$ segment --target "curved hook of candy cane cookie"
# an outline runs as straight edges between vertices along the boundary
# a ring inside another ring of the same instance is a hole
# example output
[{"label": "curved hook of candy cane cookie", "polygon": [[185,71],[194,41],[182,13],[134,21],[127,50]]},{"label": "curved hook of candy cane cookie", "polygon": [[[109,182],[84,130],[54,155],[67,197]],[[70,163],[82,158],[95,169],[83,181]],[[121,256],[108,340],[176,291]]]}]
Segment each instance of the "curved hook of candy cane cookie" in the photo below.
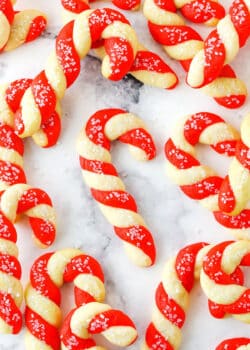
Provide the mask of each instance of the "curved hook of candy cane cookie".
[{"label": "curved hook of candy cane cookie", "polygon": [[92,302],[103,302],[105,297],[104,277],[102,269],[100,265],[93,257],[86,255],[81,251],[77,249],[65,249],[54,252],[45,254],[37,259],[32,266],[30,274],[30,282],[25,291],[26,309],[25,317],[27,330],[26,337],[26,345],[27,349],[48,349],[58,350],[60,346],[59,326],[61,325],[62,313],[60,309],[61,296],[60,289],[64,283],[73,282],[74,286],[75,302],[77,306]]},{"label": "curved hook of candy cane cookie", "polygon": [[[176,256],[167,262],[164,269],[161,283],[158,286],[155,296],[155,306],[153,312],[152,321],[146,330],[145,341],[141,348],[142,350],[157,349],[159,344],[165,349],[178,350],[181,343],[181,329],[184,325],[188,308],[190,295],[194,284],[195,279],[199,279],[203,263],[209,265],[214,266],[211,262],[211,260],[207,261],[207,255],[210,251],[214,251],[218,261],[221,257],[220,250],[217,250],[217,246],[209,245],[205,243],[197,243],[187,246],[180,250]],[[227,271],[230,275],[228,275],[228,282],[242,281],[242,272],[238,267],[233,271],[232,267],[236,265],[236,261],[240,264],[249,265],[250,260],[248,255],[246,260],[239,261],[242,254],[238,255],[238,251],[235,246],[233,260],[230,265],[230,260],[225,257],[224,266],[231,266]],[[229,339],[219,344],[216,350],[225,350],[227,349],[237,350],[249,349],[244,347],[250,344],[250,339],[246,338],[237,338],[233,339]],[[216,268],[213,272],[215,278],[220,279],[221,274],[216,273]],[[230,242],[231,246],[242,242]],[[218,295],[218,289],[214,294]],[[230,286],[223,285],[229,289]]]},{"label": "curved hook of candy cane cookie", "polygon": [[[149,29],[154,39],[162,45],[164,49],[171,58],[179,61],[182,65],[185,71],[188,71],[191,62],[194,56],[204,47],[204,43],[200,35],[190,27],[186,25],[182,17],[177,14],[175,5],[171,2],[167,1],[145,0],[143,10],[144,14],[148,21]],[[241,80],[237,78],[233,70],[229,66],[225,66],[216,80],[202,89],[204,93],[214,98],[216,102],[227,108],[238,108],[244,103],[247,95],[247,90],[245,85]]]},{"label": "curved hook of candy cane cookie", "polygon": [[219,75],[224,65],[232,62],[237,55],[240,48],[244,46],[250,35],[250,4],[248,0],[234,0],[229,10],[229,14],[218,22],[216,29],[209,34],[205,41],[204,49],[200,50],[194,57],[190,65],[187,78],[187,81],[190,86],[197,88],[204,86],[214,81]]},{"label": "curved hook of candy cane cookie", "polygon": [[223,179],[211,168],[205,165],[201,164],[197,158],[196,153],[195,146],[199,143],[211,146],[216,152],[232,157],[235,153],[235,149],[237,142],[240,138],[239,133],[231,125],[227,123],[220,117],[214,114],[206,112],[200,112],[186,117],[176,124],[176,126],[170,139],[166,142],[165,149],[165,153],[167,160],[167,172],[172,181],[177,184],[186,195],[192,199],[198,200],[202,205],[212,211],[218,211],[218,196]]},{"label": "curved hook of candy cane cookie", "polygon": [[43,190],[32,187],[26,184],[15,184],[15,185],[8,187],[1,196],[0,205],[1,210],[6,217],[13,223],[16,221],[18,215],[25,214],[28,218],[33,231],[34,240],[39,247],[46,248],[54,242],[56,234],[56,224],[55,211],[52,205],[51,199],[49,197]]},{"label": "curved hook of candy cane cookie", "polygon": [[220,243],[209,249],[203,261],[200,278],[201,285],[202,289],[208,298],[209,302],[210,311],[214,317],[223,318],[226,314],[230,315],[239,320],[246,323],[250,323],[250,304],[249,306],[250,289],[244,286],[243,285],[244,280],[242,271],[239,269],[239,265],[250,266],[250,241],[243,241],[232,242],[232,241]]},{"label": "curved hook of candy cane cookie", "polygon": [[137,338],[137,333],[136,328],[132,320],[125,314],[122,311],[113,309],[108,305],[102,303],[92,302],[73,310],[66,318],[61,329],[61,334],[62,348],[65,350],[89,349],[101,349],[105,350],[105,348],[100,347],[96,347],[96,343],[91,338],[92,335],[101,334],[111,343],[118,346],[123,347],[129,346],[135,342]]},{"label": "curved hook of candy cane cookie", "polygon": [[221,186],[219,196],[219,206],[220,210],[224,212],[234,216],[239,214],[242,210],[246,208],[247,203],[250,198],[250,165],[249,161],[250,143],[250,112],[244,118],[241,124],[241,139],[237,142],[235,156],[232,161],[229,168],[228,174],[224,180]]},{"label": "curved hook of candy cane cookie", "polygon": [[[30,87],[32,83],[32,79],[26,79],[22,78],[14,81],[10,83],[2,84],[0,86],[0,122],[14,128],[14,116],[20,107],[21,100],[26,90]],[[56,144],[60,134],[61,128],[61,108],[58,102],[56,108],[54,112],[46,122],[42,124],[40,130],[31,136],[40,147],[50,147]],[[16,119],[18,119],[18,115],[16,115]]]},{"label": "curved hook of candy cane cookie", "polygon": [[15,228],[11,222],[0,212],[0,334],[18,334],[22,327],[22,314],[20,309],[23,298],[23,288],[20,281],[21,275],[21,266],[18,257],[18,249],[16,245],[17,237]]},{"label": "curved hook of candy cane cookie", "polygon": [[120,109],[105,109],[97,112],[89,118],[86,125],[80,134],[77,143],[77,149],[80,156],[80,162],[83,177],[86,183],[91,189],[92,195],[97,202],[103,214],[106,218],[114,227],[116,234],[123,240],[124,246],[129,258],[136,264],[140,266],[149,266],[153,264],[155,260],[155,247],[153,238],[143,219],[137,212],[137,207],[134,199],[125,189],[125,185],[119,177],[116,169],[111,162],[110,146],[110,142],[117,139],[122,142],[127,144],[134,157],[139,160],[151,160],[155,155],[155,147],[152,139],[146,129],[142,120],[133,114]]}]

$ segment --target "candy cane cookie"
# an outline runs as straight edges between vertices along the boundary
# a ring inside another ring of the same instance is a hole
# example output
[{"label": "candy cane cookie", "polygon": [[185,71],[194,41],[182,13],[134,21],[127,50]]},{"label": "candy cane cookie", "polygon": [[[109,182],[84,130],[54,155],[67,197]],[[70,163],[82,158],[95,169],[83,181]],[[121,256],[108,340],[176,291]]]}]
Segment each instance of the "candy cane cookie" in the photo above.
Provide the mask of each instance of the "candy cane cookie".
[{"label": "candy cane cookie", "polygon": [[18,249],[16,245],[17,235],[14,225],[0,212],[0,334],[17,334],[21,330],[22,324],[22,314],[20,308],[23,298],[23,289],[20,281],[21,275],[21,267],[18,258]]},{"label": "candy cane cookie", "polygon": [[[134,61],[130,69],[129,73],[133,76],[138,80],[145,84],[155,87],[167,89],[173,89],[178,83],[178,78],[173,70],[163,61],[159,55],[146,49],[143,45],[139,44],[137,53]],[[66,23],[76,18],[77,14],[90,8],[88,2],[80,0],[76,3],[71,2],[67,2],[67,7],[64,6],[65,2],[63,1],[61,2],[66,10],[63,16],[64,23]],[[106,55],[105,48],[102,46],[94,49],[94,51],[99,58],[103,59]],[[126,2],[122,0],[123,5],[124,7]]]},{"label": "candy cane cookie", "polygon": [[[152,320],[147,328],[145,336],[145,341],[142,345],[141,350],[157,349],[159,345],[164,349],[176,350],[180,347],[181,339],[181,329],[184,324],[189,301],[189,294],[193,288],[194,280],[199,278],[199,272],[202,262],[198,254],[201,250],[205,253],[206,247],[206,243],[198,243],[186,247],[179,251],[176,257],[169,260],[166,264],[164,269],[161,283],[158,286],[155,295],[155,305],[153,309]],[[202,258],[204,254],[201,254]]]},{"label": "candy cane cookie", "polygon": [[250,239],[250,209],[246,208],[237,215],[233,216],[219,210],[219,200],[224,179],[218,175],[215,171],[206,165],[202,165],[196,157],[195,146],[199,143],[209,145],[218,153],[228,156],[234,156],[240,142],[240,136],[234,128],[217,115],[205,112],[201,112],[185,117],[177,124],[172,137],[165,143],[165,154],[167,161],[167,173],[173,182],[180,186],[181,191],[190,198],[195,200],[212,212],[218,223],[225,227],[236,237],[240,239]]},{"label": "candy cane cookie", "polygon": [[[62,316],[60,305],[61,296],[60,289],[64,283],[73,282],[74,286],[75,302],[78,307],[86,304],[88,311],[82,313],[80,308],[72,311],[66,319],[62,328],[62,348],[66,350],[68,345],[75,346],[84,344],[87,348],[95,344],[93,340],[89,339],[82,341],[78,344],[78,337],[72,334],[67,325],[73,313],[77,312],[82,316],[86,315],[86,312],[90,312],[92,316],[92,320],[89,319],[89,327],[94,334],[94,326],[96,323],[96,331],[102,327],[103,316],[106,316],[107,323],[110,319],[110,328],[114,322],[125,322],[129,322],[125,315],[121,315],[103,303],[105,296],[104,277],[102,269],[98,262],[92,257],[77,249],[64,249],[55,252],[46,254],[37,259],[31,268],[30,281],[25,293],[26,304],[27,304],[25,317],[27,330],[26,337],[26,345],[27,349],[47,349],[60,350],[60,341],[59,328],[61,324]],[[84,327],[86,320],[81,319],[77,322],[83,322],[79,327]],[[112,328],[109,333],[107,329],[107,339],[109,334],[112,338]],[[101,308],[105,305],[106,309]],[[81,349],[77,347],[73,349]],[[127,326],[127,331],[130,331]]]},{"label": "candy cane cookie", "polygon": [[[199,279],[204,257],[213,246],[209,246],[205,243],[196,243],[181,249],[175,257],[167,261],[164,269],[161,283],[159,284],[155,294],[155,305],[153,311],[152,320],[146,331],[145,337],[145,341],[142,345],[141,350],[158,349],[163,349],[176,350],[180,348],[182,334],[181,330],[184,325],[190,297],[189,296],[193,288],[194,282]],[[215,350],[240,349],[238,350],[248,349],[248,347],[239,347],[250,344],[250,338],[236,338],[234,339],[229,339],[221,343]],[[241,270],[237,269],[229,276],[230,280],[236,281],[241,278],[242,274]]]},{"label": "candy cane cookie", "polygon": [[[151,34],[156,41],[161,44],[168,55],[172,58],[180,62],[186,73],[194,56],[204,47],[204,43],[200,35],[193,29],[189,26],[185,25],[183,18],[176,13],[176,8],[173,2],[166,0],[145,0],[143,10],[144,14],[148,21],[148,26]],[[238,108],[244,103],[247,95],[247,90],[244,82],[237,78],[231,67],[225,66],[215,81],[200,90],[204,93],[214,98],[216,102],[227,108]]]},{"label": "candy cane cookie", "polygon": [[217,175],[215,171],[209,167],[200,163],[196,156],[195,146],[199,143],[211,146],[217,153],[232,157],[235,153],[236,142],[241,138],[239,134],[233,127],[227,123],[220,117],[214,114],[206,112],[202,112],[184,117],[176,126],[170,139],[166,142],[165,149],[165,153],[167,160],[167,172],[172,181],[180,186],[180,189],[189,197],[196,200],[211,211],[218,211],[218,195],[223,179]]},{"label": "candy cane cookie", "polygon": [[244,118],[241,124],[241,139],[237,143],[235,156],[232,161],[229,168],[228,174],[224,180],[221,187],[219,195],[219,209],[231,215],[235,215],[239,214],[242,210],[246,208],[247,203],[250,198],[250,166],[249,162],[250,142],[250,135],[249,131],[250,121],[250,112]]},{"label": "candy cane cookie", "polygon": [[[65,25],[57,37],[56,42],[56,47],[49,59],[44,70],[33,80],[31,87],[26,90],[22,98],[21,105],[15,116],[15,130],[21,138],[33,135],[40,128],[42,123],[45,123],[55,110],[56,106],[63,97],[66,89],[75,81],[80,72],[80,59],[85,57],[90,49],[95,46],[104,45],[106,53],[102,63],[102,72],[105,77],[114,80],[118,80],[128,73],[135,59],[138,48],[138,41],[134,31],[125,17],[120,13],[111,9],[103,8],[105,9],[88,10],[83,12],[72,22]],[[176,80],[171,84],[176,85]],[[161,66],[159,66],[159,72],[161,72]]]},{"label": "candy cane cookie", "polygon": [[54,241],[56,233],[56,224],[55,211],[52,205],[51,199],[49,197],[43,190],[24,184],[16,184],[9,187],[1,194],[0,207],[3,214],[13,223],[16,221],[19,215],[25,215],[29,218],[29,222],[33,231],[34,240],[39,247],[45,248],[52,244]]},{"label": "candy cane cookie", "polygon": [[110,146],[110,142],[117,139],[120,141],[129,145],[129,149],[134,157],[139,160],[149,160],[155,157],[155,147],[152,138],[146,130],[144,124],[140,118],[132,114],[120,109],[105,109],[97,112],[89,118],[77,141],[77,150],[80,156],[80,164],[84,180],[91,190],[91,194],[97,202],[103,214],[106,218],[114,227],[115,232],[122,241],[129,258],[137,265],[146,267],[152,265],[155,260],[155,248],[153,238],[143,219],[137,212],[137,207],[134,198],[125,189],[125,185],[119,177],[116,169],[111,162]]},{"label": "candy cane cookie", "polygon": [[187,78],[187,81],[189,85],[195,88],[204,86],[215,80],[219,75],[224,65],[232,62],[239,52],[239,49],[245,45],[250,35],[250,4],[249,0],[234,0],[229,10],[229,14],[218,22],[216,29],[209,34],[205,41],[204,48],[195,55],[190,65]]}]

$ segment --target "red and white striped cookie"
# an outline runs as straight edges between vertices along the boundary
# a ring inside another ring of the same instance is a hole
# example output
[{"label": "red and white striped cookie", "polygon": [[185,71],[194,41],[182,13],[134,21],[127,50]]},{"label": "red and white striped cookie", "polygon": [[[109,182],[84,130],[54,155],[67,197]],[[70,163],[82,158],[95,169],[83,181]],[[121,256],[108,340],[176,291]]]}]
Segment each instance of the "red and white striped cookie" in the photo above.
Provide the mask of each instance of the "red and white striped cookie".
[{"label": "red and white striped cookie", "polygon": [[[178,82],[178,78],[173,70],[163,61],[159,55],[146,49],[143,45],[139,44],[137,53],[134,62],[130,69],[129,73],[133,76],[138,80],[145,84],[156,87],[161,88],[168,89],[172,89],[176,86]],[[89,2],[84,0],[76,0],[75,2],[64,0],[61,2],[65,9],[63,17],[64,22],[66,23],[76,18],[78,14],[89,9]],[[125,7],[129,5],[135,4],[139,4],[138,0],[119,1],[113,0],[113,3],[119,4]],[[103,59],[105,56],[105,47],[101,46],[97,48],[96,47],[95,52],[99,58]]]},{"label": "red and white striped cookie", "polygon": [[21,275],[21,267],[18,258],[18,249],[16,245],[17,237],[16,231],[14,226],[0,211],[0,334],[18,334],[22,327],[22,314],[20,308],[23,298],[23,288],[20,281]]},{"label": "red and white striped cookie", "polygon": [[192,199],[198,200],[205,207],[212,211],[218,211],[218,195],[223,180],[214,170],[207,166],[200,163],[196,155],[195,146],[200,143],[211,146],[218,153],[228,156],[234,156],[236,144],[240,137],[238,132],[232,126],[227,123],[220,117],[214,114],[206,112],[200,112],[183,118],[176,126],[170,139],[166,142],[165,149],[165,154],[168,161],[167,166],[168,175],[174,183],[178,184],[183,192]]},{"label": "red and white striped cookie", "polygon": [[[164,49],[171,58],[179,61],[186,72],[188,71],[191,62],[193,58],[204,46],[203,40],[199,34],[189,26],[185,25],[183,18],[176,13],[177,8],[174,1],[164,0],[145,0],[143,10],[144,14],[148,21],[149,29],[154,39],[163,46]],[[201,90],[205,93],[214,98],[216,102],[227,108],[238,108],[244,103],[247,95],[247,90],[245,84],[241,80],[237,78],[231,67],[225,66],[215,80]],[[180,8],[183,2],[178,2]]]},{"label": "red and white striped cookie", "polygon": [[149,266],[153,264],[155,260],[155,247],[153,238],[143,219],[137,212],[137,206],[134,199],[125,189],[125,185],[119,177],[116,169],[111,161],[110,146],[111,141],[118,140],[129,145],[129,149],[136,159],[145,161],[154,158],[155,154],[155,146],[151,137],[147,131],[142,120],[133,114],[120,109],[105,109],[97,112],[88,119],[87,123],[79,136],[77,144],[77,149],[80,156],[80,163],[84,180],[91,190],[91,194],[98,203],[101,210],[105,217],[114,227],[115,233],[122,239],[124,246],[129,258],[136,264],[140,266]]},{"label": "red and white striped cookie", "polygon": [[217,115],[206,112],[203,112],[185,117],[181,122],[177,124],[172,137],[166,142],[165,149],[165,154],[168,161],[167,170],[168,174],[173,182],[179,185],[181,190],[190,198],[199,201],[203,206],[212,211],[217,221],[222,225],[230,230],[237,238],[244,239],[250,239],[250,209],[245,209],[235,216],[230,215],[221,211],[219,207],[220,197],[222,192],[224,179],[216,174],[214,169],[201,164],[196,157],[195,148],[196,144],[200,143],[209,145],[218,153],[228,156],[234,156],[239,144],[241,144],[240,137],[237,131],[230,125]]},{"label": "red and white striped cookie", "polygon": [[97,346],[95,341],[90,336],[100,334],[103,336],[112,344],[122,347],[126,347],[134,343],[137,338],[137,332],[133,321],[123,312],[119,310],[113,309],[108,305],[106,304],[96,302],[92,302],[71,311],[64,321],[61,331],[62,350],[96,349],[105,350],[105,348]]},{"label": "red and white striped cookie", "polygon": [[[102,72],[105,77],[114,80],[118,80],[124,77],[130,70],[135,60],[139,44],[135,33],[128,21],[120,12],[111,9],[105,8],[104,9],[88,10],[83,12],[73,21],[65,25],[57,37],[55,49],[47,62],[45,70],[40,73],[33,81],[30,87],[25,91],[21,102],[20,107],[15,116],[15,130],[20,137],[25,137],[30,136],[37,132],[41,127],[41,125],[46,123],[55,110],[64,95],[66,88],[73,84],[80,72],[80,59],[85,57],[91,48],[95,48],[101,46],[105,46],[105,56],[102,63]],[[139,78],[152,82],[152,76],[155,76],[156,81],[156,85],[161,83],[165,87],[170,88],[176,85],[177,81],[176,75],[159,58],[153,68],[144,68],[152,59],[148,61],[146,53],[134,68],[134,72]],[[145,70],[144,78],[140,78],[142,70]]]},{"label": "red and white striped cookie", "polygon": [[14,223],[19,215],[25,215],[29,218],[29,222],[33,231],[34,240],[40,248],[46,248],[54,242],[56,234],[56,223],[55,212],[50,198],[43,190],[24,184],[15,184],[15,185],[8,187],[1,196],[0,205],[2,213],[13,223]]},{"label": "red and white striped cookie", "polygon": [[[182,333],[181,329],[184,325],[189,304],[190,294],[194,286],[195,279],[199,279],[203,261],[206,257],[207,252],[211,249],[217,249],[204,243],[197,243],[188,246],[180,250],[176,256],[167,262],[164,269],[161,283],[158,285],[155,296],[155,304],[151,322],[146,330],[145,341],[141,348],[142,350],[157,349],[162,349],[175,350],[180,349]],[[250,338],[236,338],[224,341],[216,347],[216,350],[243,350],[247,350],[250,344]],[[236,281],[241,278],[242,274],[241,270],[237,269],[229,276],[230,280]],[[225,285],[224,287],[231,287]]]},{"label": "red and white striped cookie", "polygon": [[223,66],[233,61],[239,51],[239,49],[245,45],[250,35],[250,5],[249,0],[234,0],[229,10],[229,14],[218,22],[216,29],[209,34],[205,41],[204,48],[195,55],[189,68],[187,79],[188,84],[194,88],[198,88],[206,85],[214,81],[221,73]]}]

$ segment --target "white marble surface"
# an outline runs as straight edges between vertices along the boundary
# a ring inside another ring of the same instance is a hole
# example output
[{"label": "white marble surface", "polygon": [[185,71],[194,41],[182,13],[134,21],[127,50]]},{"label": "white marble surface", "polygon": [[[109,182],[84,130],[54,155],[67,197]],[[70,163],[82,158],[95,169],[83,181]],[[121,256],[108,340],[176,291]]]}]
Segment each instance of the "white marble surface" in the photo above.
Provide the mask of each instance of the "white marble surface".
[{"label": "white marble surface", "polygon": [[[118,83],[112,83],[101,77],[100,64],[97,60],[88,57],[82,64],[82,71],[78,80],[67,93],[63,101],[63,130],[58,146],[47,150],[40,149],[30,140],[26,140],[25,167],[29,183],[46,190],[52,198],[58,215],[58,234],[56,242],[50,250],[70,246],[82,248],[87,253],[99,259],[105,272],[108,301],[115,307],[124,309],[134,320],[138,328],[140,339],[131,349],[138,349],[145,328],[150,320],[154,291],[160,278],[164,262],[179,249],[189,243],[200,241],[216,242],[233,238],[214,221],[212,215],[197,204],[186,198],[166,176],[164,167],[165,163],[163,147],[171,132],[172,127],[178,118],[185,114],[205,110],[217,113],[238,127],[245,112],[250,110],[250,100],[240,110],[230,111],[218,106],[213,100],[186,86],[183,73],[178,64],[171,62],[181,81],[178,87],[172,91],[166,91],[143,86],[130,78]],[[130,192],[135,196],[140,212],[144,217],[154,235],[158,249],[157,263],[153,268],[142,270],[131,265],[123,251],[121,242],[116,238],[111,227],[102,216],[82,180],[75,147],[75,137],[89,116],[99,108],[121,107],[137,114],[145,120],[156,142],[158,152],[156,159],[145,164],[139,164],[129,156],[126,147],[116,144],[113,148],[113,159]],[[36,7],[48,13],[49,25],[47,31],[42,38],[11,53],[0,55],[0,82],[10,81],[22,77],[34,77],[44,66],[45,61],[54,43],[54,39],[61,25],[59,0],[48,1],[40,0],[19,0],[18,7]],[[214,320],[208,313],[205,298],[197,285],[192,297],[191,307],[184,330],[182,349],[188,350],[201,349],[205,350],[214,349],[216,344],[224,338],[238,336],[249,336],[249,327],[231,318],[224,320]],[[19,234],[20,259],[23,265],[23,283],[27,281],[30,265],[42,252],[33,245],[28,225],[24,221],[17,226]],[[152,41],[147,31],[146,22],[141,13],[127,14],[134,24],[143,43],[157,51],[170,62],[158,45]],[[233,65],[240,77],[245,78],[250,92],[250,84],[249,43],[242,51]],[[24,350],[23,333],[18,336],[0,336],[0,350]],[[206,149],[202,149],[201,158],[216,166],[220,174],[225,174],[229,162]],[[63,303],[66,311],[70,309],[69,297],[66,296]],[[69,291],[71,287],[64,287],[63,292]],[[227,7],[231,1],[222,1]]]}]

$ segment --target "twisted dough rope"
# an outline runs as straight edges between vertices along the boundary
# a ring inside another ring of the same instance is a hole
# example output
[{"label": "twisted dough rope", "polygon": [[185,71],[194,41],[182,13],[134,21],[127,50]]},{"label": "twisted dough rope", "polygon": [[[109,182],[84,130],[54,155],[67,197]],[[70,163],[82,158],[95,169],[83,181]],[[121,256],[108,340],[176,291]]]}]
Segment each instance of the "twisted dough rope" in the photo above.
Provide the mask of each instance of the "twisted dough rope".
[{"label": "twisted dough rope", "polygon": [[[46,69],[39,74],[32,83],[30,88],[26,90],[22,99],[20,108],[15,115],[15,130],[21,138],[33,135],[41,126],[41,123],[45,123],[52,114],[65,92],[66,88],[70,86],[76,79],[80,72],[80,59],[86,56],[91,47],[98,44],[102,39],[105,47],[106,55],[102,64],[102,72],[104,76],[110,79],[115,80],[121,79],[124,75],[128,73],[134,61],[137,51],[138,42],[134,31],[125,17],[118,12],[110,9],[96,9],[82,12],[75,21],[65,25],[59,34],[56,41],[56,49],[50,57],[46,65]],[[162,66],[158,62],[160,71]],[[32,114],[33,118],[29,118]]]},{"label": "twisted dough rope", "polygon": [[18,258],[18,249],[16,245],[17,237],[16,231],[12,223],[0,212],[0,334],[18,334],[22,327],[22,315],[20,308],[23,298],[23,289],[20,281],[21,275],[21,267]]},{"label": "twisted dough rope", "polygon": [[[4,124],[6,124],[13,128],[14,128],[14,115],[17,111],[20,106],[21,100],[26,90],[30,87],[32,83],[32,79],[18,79],[8,84],[4,84],[0,85],[0,121]],[[57,104],[55,112],[50,116],[46,122],[42,124],[40,130],[31,136],[40,147],[48,148],[56,144],[60,134],[61,128],[61,109],[59,104]]]},{"label": "twisted dough rope", "polygon": [[46,248],[54,242],[56,231],[56,225],[55,212],[50,198],[43,190],[35,188],[25,184],[17,184],[7,188],[3,193],[1,197],[0,205],[2,213],[13,223],[16,221],[18,215],[24,214],[29,218],[29,222],[33,231],[34,238],[37,245],[42,248]]},{"label": "twisted dough rope", "polygon": [[0,5],[0,51],[9,51],[14,49],[25,43],[35,40],[44,30],[46,26],[47,22],[46,16],[42,12],[35,10],[24,10],[19,12],[15,12],[13,8],[14,0],[1,0]]},{"label": "twisted dough rope", "polygon": [[241,140],[239,140],[236,146],[236,151],[235,156],[232,161],[229,168],[228,174],[224,180],[221,187],[219,195],[219,206],[220,210],[225,212],[231,215],[236,215],[242,211],[246,207],[247,203],[250,198],[250,165],[249,161],[250,143],[249,131],[250,123],[250,112],[244,118],[241,124]]},{"label": "twisted dough rope", "polygon": [[[197,243],[188,246],[180,250],[177,255],[166,263],[163,274],[162,281],[158,286],[155,296],[155,304],[152,317],[152,321],[146,330],[145,341],[141,348],[142,350],[157,349],[178,350],[181,343],[181,329],[184,324],[189,304],[189,295],[192,291],[195,279],[199,279],[203,260],[207,253],[214,246],[209,246],[205,243]],[[237,350],[246,350],[249,348],[250,338],[237,338],[233,339],[229,339],[219,344],[216,350]],[[234,281],[242,277],[242,270],[236,269],[232,274],[228,276],[228,280]],[[226,288],[225,284],[223,287]]]},{"label": "twisted dough rope", "polygon": [[[130,69],[129,73],[133,76],[138,80],[145,84],[155,87],[167,89],[173,89],[178,83],[178,78],[172,69],[156,54],[146,49],[142,44],[138,44],[138,50],[133,63]],[[88,1],[78,0],[77,4],[70,1],[65,7],[65,1],[62,1],[62,4],[66,10],[64,12],[63,19],[65,23],[66,23],[76,18],[77,14],[78,14],[85,10],[90,9]],[[104,59],[106,54],[103,46],[98,45],[98,47],[94,50],[97,55],[100,59]],[[120,1],[124,6],[126,5],[124,1]]]},{"label": "twisted dough rope", "polygon": [[[215,171],[209,167],[201,164],[196,158],[195,151],[195,146],[198,142],[209,145],[218,153],[229,156],[233,156],[238,145],[241,144],[240,137],[237,131],[230,125],[217,115],[205,112],[201,112],[187,117],[177,124],[172,137],[166,142],[165,149],[165,155],[167,159],[167,169],[168,175],[174,183],[180,186],[180,189],[190,198],[199,201],[203,206],[212,211],[216,219],[220,224],[229,229],[237,238],[244,239],[250,239],[250,209],[245,209],[236,216],[229,215],[220,211],[218,203],[221,189],[223,184],[223,179],[217,175]],[[243,166],[247,155],[241,159]]]},{"label": "twisted dough rope", "polygon": [[[60,302],[61,298],[60,289],[65,282],[73,282],[75,287],[74,292],[76,306],[87,305],[85,310],[89,310],[93,318],[90,322],[91,331],[96,322],[100,321],[100,327],[103,316],[107,316],[108,321],[109,312],[117,318],[116,322],[127,320],[128,322],[128,317],[113,310],[105,312],[99,303],[104,301],[105,296],[104,277],[102,269],[98,262],[93,258],[76,249],[64,249],[53,253],[49,253],[42,256],[36,260],[31,269],[30,278],[30,282],[26,290],[25,297],[27,306],[25,315],[27,331],[26,336],[26,345],[27,349],[60,350],[60,342],[59,329],[61,322],[62,314],[60,308]],[[67,321],[72,317],[72,311],[67,318],[62,329],[62,348],[66,349],[68,345],[79,348],[84,345],[94,346],[95,342],[91,339],[83,340],[78,344],[78,337],[70,333],[72,331],[67,329]],[[136,337],[136,332],[133,324],[133,331],[128,327],[122,330],[122,337],[128,331]],[[73,309],[73,313],[81,313],[82,307],[78,311]],[[84,323],[78,326],[81,328],[86,320],[77,320]],[[107,331],[107,337],[113,330]],[[109,306],[105,305],[106,309],[110,310]],[[94,313],[98,310],[97,314]]]},{"label": "twisted dough rope", "polygon": [[63,324],[61,331],[62,349],[65,350],[93,349],[100,350],[105,350],[105,348],[97,346],[94,340],[90,338],[91,335],[100,334],[104,336],[110,343],[122,347],[128,346],[134,343],[137,338],[137,332],[134,324],[130,318],[121,311],[111,308],[109,305],[95,302],[92,302],[75,309],[67,316]]},{"label": "twisted dough rope", "polygon": [[234,0],[229,10],[229,14],[225,18],[221,19],[217,25],[217,28],[209,34],[205,41],[204,48],[195,55],[190,65],[187,78],[187,81],[189,85],[195,88],[204,86],[215,80],[219,75],[224,65],[229,63],[234,60],[239,51],[240,48],[244,46],[250,35],[250,4],[249,0]]},{"label": "twisted dough rope", "polygon": [[246,323],[250,323],[250,302],[249,304],[250,291],[247,287],[243,286],[244,280],[244,276],[241,270],[237,267],[241,265],[250,266],[250,241],[242,241],[234,242],[228,241],[216,245],[209,250],[204,258],[200,278],[201,287],[209,300],[209,309],[213,316],[217,318],[223,318],[226,314],[230,315],[239,320]]},{"label": "twisted dough rope", "polygon": [[129,150],[136,159],[141,160],[151,160],[155,155],[155,147],[152,138],[146,130],[144,124],[141,119],[132,114],[120,109],[105,109],[97,112],[89,118],[86,125],[79,136],[77,143],[77,149],[80,156],[80,165],[82,169],[82,174],[86,183],[91,189],[91,194],[98,203],[103,214],[106,218],[114,227],[115,233],[122,239],[128,257],[137,265],[146,267],[152,265],[155,260],[155,248],[153,238],[146,225],[143,219],[137,212],[137,207],[134,199],[129,193],[125,191],[125,185],[119,177],[117,171],[111,162],[110,145],[110,141],[118,140],[129,145]]},{"label": "twisted dough rope", "polygon": [[[73,13],[78,14],[84,11],[89,9],[89,2],[92,2],[92,0],[61,0],[62,5],[66,11],[70,12],[69,13],[70,15],[73,11]],[[140,6],[141,1],[139,0],[112,0],[112,3],[118,7],[119,8],[125,10],[133,10],[131,11],[137,10]]]},{"label": "twisted dough rope", "polygon": [[[148,21],[149,29],[154,39],[162,45],[164,49],[171,58],[180,61],[185,71],[188,71],[191,62],[194,56],[204,47],[204,43],[200,35],[190,27],[186,26],[184,21],[176,12],[176,8],[172,1],[166,0],[145,0],[143,10],[144,14]],[[247,93],[246,86],[241,80],[237,78],[231,67],[226,66],[220,71],[220,75],[214,82],[201,89],[204,93],[214,98],[216,102],[227,108],[239,108],[245,101]]]}]

